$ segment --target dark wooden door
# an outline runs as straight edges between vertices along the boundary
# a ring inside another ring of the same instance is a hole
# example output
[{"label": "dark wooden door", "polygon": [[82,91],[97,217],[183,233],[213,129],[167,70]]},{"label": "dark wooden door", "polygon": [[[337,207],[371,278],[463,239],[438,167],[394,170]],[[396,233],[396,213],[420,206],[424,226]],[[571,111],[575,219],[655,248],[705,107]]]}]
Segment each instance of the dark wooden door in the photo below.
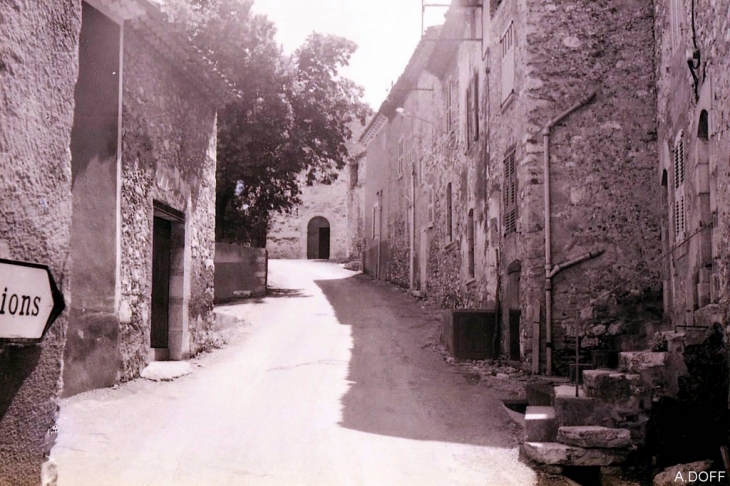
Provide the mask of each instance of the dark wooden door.
[{"label": "dark wooden door", "polygon": [[318,259],[329,259],[330,251],[330,227],[323,227],[319,228],[318,243]]},{"label": "dark wooden door", "polygon": [[519,341],[520,331],[520,321],[521,311],[510,309],[509,312],[509,348],[510,360],[516,361],[520,360],[520,345]]},{"label": "dark wooden door", "polygon": [[169,297],[171,238],[171,222],[154,216],[153,232],[152,292],[151,327],[151,348],[168,348]]}]

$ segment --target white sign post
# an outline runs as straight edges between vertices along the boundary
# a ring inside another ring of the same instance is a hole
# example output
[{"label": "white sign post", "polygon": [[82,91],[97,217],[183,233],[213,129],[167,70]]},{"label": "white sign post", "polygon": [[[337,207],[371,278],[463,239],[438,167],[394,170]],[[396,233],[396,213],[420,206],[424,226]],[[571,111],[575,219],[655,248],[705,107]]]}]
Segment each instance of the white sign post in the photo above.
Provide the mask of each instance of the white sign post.
[{"label": "white sign post", "polygon": [[48,267],[44,265],[0,259],[0,343],[31,344],[40,342],[56,318],[61,314],[65,307],[63,296],[58,289]]}]

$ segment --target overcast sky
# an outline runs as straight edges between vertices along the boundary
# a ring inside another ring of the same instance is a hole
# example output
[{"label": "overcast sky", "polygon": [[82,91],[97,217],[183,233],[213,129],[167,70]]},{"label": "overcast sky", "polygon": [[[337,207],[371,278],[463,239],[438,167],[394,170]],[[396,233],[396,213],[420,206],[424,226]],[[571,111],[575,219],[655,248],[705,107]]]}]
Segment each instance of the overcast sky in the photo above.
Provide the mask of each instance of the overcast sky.
[{"label": "overcast sky", "polygon": [[[421,22],[421,0],[255,0],[254,11],[265,15],[277,25],[277,39],[287,52],[293,52],[312,31],[340,35],[357,43],[359,47],[344,74],[365,88],[365,100],[376,111],[387,94],[388,90],[401,74],[420,38]],[[443,9],[428,7],[426,25],[443,23]],[[446,1],[436,2],[429,0],[429,3],[449,3]]]}]

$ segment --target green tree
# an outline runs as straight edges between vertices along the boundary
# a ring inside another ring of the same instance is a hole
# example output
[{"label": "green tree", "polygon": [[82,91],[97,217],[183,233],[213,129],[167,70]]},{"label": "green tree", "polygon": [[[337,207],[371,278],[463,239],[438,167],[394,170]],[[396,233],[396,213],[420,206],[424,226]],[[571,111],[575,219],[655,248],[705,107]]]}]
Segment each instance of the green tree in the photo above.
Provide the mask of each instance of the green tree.
[{"label": "green tree", "polygon": [[275,26],[266,17],[252,13],[253,0],[179,0],[166,7],[172,18],[185,26],[193,41],[216,66],[241,92],[240,98],[219,112],[216,220],[216,237],[264,247],[270,218],[272,212],[290,212],[300,201],[301,185],[333,182],[349,157],[347,146],[351,133],[348,125],[356,119],[363,121],[370,108],[361,102],[362,88],[340,75],[340,69],[347,65],[357,46],[345,38],[314,33],[290,56],[285,55],[275,40]]}]

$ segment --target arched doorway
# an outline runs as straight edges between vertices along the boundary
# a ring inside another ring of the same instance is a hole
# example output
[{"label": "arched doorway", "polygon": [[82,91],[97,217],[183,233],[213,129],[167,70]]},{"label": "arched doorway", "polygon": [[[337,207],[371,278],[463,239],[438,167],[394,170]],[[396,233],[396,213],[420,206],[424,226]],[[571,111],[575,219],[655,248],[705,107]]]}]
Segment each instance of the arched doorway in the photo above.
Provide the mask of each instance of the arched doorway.
[{"label": "arched doorway", "polygon": [[327,219],[320,216],[316,216],[309,221],[307,229],[307,259],[329,259],[330,253],[330,226]]}]

